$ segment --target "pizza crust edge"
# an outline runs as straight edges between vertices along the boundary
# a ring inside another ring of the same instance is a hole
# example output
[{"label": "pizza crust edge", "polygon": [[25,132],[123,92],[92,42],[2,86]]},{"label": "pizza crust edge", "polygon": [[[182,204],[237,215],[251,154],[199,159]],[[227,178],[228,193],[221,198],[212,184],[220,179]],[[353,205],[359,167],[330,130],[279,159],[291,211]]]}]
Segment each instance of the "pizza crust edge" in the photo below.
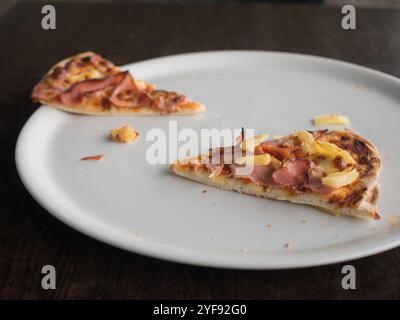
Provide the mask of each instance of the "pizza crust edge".
[{"label": "pizza crust edge", "polygon": [[162,115],[190,115],[195,113],[199,113],[205,111],[205,107],[201,104],[194,102],[188,102],[184,104],[179,106],[180,110],[166,113],[153,108],[145,107],[146,106],[141,107],[141,106],[132,108],[112,107],[108,109],[104,109],[101,107],[88,105],[76,107],[77,106],[70,106],[58,103],[54,104],[44,101],[39,101],[44,105],[53,108],[77,114],[93,115],[104,116],[118,116],[141,115],[145,116]]}]

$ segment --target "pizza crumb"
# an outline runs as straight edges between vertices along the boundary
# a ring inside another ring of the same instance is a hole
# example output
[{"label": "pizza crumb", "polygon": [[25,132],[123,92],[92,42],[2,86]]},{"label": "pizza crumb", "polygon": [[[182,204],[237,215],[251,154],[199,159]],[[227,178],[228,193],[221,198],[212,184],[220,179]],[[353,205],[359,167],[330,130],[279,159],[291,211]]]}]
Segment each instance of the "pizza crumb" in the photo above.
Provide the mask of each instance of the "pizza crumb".
[{"label": "pizza crumb", "polygon": [[202,193],[207,193],[207,190],[202,190]]},{"label": "pizza crumb", "polygon": [[304,219],[305,220],[302,220],[303,225],[304,224],[308,223],[308,220]]},{"label": "pizza crumb", "polygon": [[94,161],[102,160],[104,157],[105,156],[101,154],[101,155],[86,156],[81,158],[81,160],[85,161],[90,160],[96,160]]},{"label": "pizza crumb", "polygon": [[269,228],[272,228],[272,224],[268,224],[267,227],[267,228],[271,229]]},{"label": "pizza crumb", "polygon": [[292,248],[291,242],[290,244],[289,242],[285,244],[285,248],[290,249]]},{"label": "pizza crumb", "polygon": [[366,88],[364,86],[360,84],[356,84],[355,86],[357,90],[362,91]]},{"label": "pizza crumb", "polygon": [[119,128],[113,129],[110,132],[110,136],[111,140],[116,142],[125,143],[130,142],[135,140],[139,137],[139,133],[133,128],[129,125],[125,125]]}]

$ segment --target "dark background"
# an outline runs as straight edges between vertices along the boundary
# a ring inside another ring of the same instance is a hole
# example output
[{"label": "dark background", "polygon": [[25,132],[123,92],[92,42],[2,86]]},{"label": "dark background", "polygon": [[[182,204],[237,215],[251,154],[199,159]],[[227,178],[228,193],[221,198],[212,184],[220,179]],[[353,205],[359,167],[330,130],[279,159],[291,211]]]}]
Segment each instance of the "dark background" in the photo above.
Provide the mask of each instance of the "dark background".
[{"label": "dark background", "polygon": [[[15,169],[14,152],[16,138],[22,126],[36,108],[29,98],[30,90],[52,63],[73,53],[88,50],[95,50],[118,64],[125,64],[153,57],[193,51],[237,49],[277,50],[320,55],[357,63],[400,77],[400,10],[357,8],[357,30],[344,31],[340,26],[341,17],[340,8],[306,4],[253,4],[231,3],[225,5],[199,4],[125,4],[57,2],[57,30],[41,30],[41,3],[21,3],[8,10],[0,20],[0,133],[2,181],[0,188],[0,299],[117,299],[175,298],[264,299],[339,299],[400,298],[400,249],[351,262],[357,269],[357,290],[344,291],[341,286],[341,264],[313,268],[277,271],[240,271],[195,267],[161,261],[122,251],[91,239],[73,230],[52,217],[33,200],[21,184]],[[57,289],[53,291],[41,290],[41,267],[47,263],[57,268]]]},{"label": "dark background", "polygon": [[[226,4],[231,3],[247,3],[251,2],[268,3],[294,4],[299,3],[313,3],[331,6],[341,6],[348,4],[358,7],[377,8],[384,8],[389,9],[400,8],[400,0],[55,0],[51,1],[43,0],[33,0],[34,2],[46,4],[67,2],[90,3],[99,3],[97,2],[118,4],[125,3],[136,3],[140,2],[145,3],[151,3],[149,2],[159,3],[222,3]],[[0,0],[0,15],[4,14],[11,8],[18,3],[23,2],[23,0]]]}]

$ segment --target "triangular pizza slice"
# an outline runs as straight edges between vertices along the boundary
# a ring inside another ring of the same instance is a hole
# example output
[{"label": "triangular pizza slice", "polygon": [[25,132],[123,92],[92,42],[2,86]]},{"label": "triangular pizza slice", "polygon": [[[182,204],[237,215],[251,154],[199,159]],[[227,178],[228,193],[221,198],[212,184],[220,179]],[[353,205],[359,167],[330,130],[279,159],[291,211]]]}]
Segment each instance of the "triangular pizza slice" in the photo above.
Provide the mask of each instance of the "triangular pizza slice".
[{"label": "triangular pizza slice", "polygon": [[194,158],[178,161],[171,165],[171,170],[176,174],[198,182],[224,189],[271,199],[282,200],[313,206],[336,215],[343,215],[379,219],[377,205],[379,186],[377,181],[381,167],[381,159],[377,150],[370,142],[350,130],[337,131],[320,130],[316,131],[299,131],[287,136],[267,141],[267,135],[257,135],[245,141],[243,132],[239,143],[231,147],[215,149],[206,154],[202,154]]},{"label": "triangular pizza slice", "polygon": [[193,114],[204,111],[204,106],[190,100],[184,95],[169,91],[157,90],[155,86],[134,78],[128,71],[123,71],[111,62],[92,52],[84,52],[61,61],[52,67],[49,71],[34,88],[32,94],[32,99],[37,102],[70,112],[95,115],[153,115],[176,114]]}]

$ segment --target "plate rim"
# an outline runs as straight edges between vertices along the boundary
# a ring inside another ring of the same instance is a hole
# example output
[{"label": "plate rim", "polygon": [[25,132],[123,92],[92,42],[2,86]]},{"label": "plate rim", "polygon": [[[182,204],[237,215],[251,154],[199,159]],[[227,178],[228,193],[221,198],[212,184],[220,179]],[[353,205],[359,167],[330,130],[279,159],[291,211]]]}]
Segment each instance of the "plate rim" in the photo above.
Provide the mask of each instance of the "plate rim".
[{"label": "plate rim", "polygon": [[[170,250],[163,250],[164,247],[150,241],[138,241],[134,238],[120,233],[116,227],[106,226],[109,232],[105,234],[99,229],[105,226],[97,225],[96,230],[91,223],[82,225],[82,220],[71,219],[62,208],[58,208],[57,204],[49,203],[45,196],[37,189],[38,184],[33,182],[31,173],[27,171],[26,158],[24,154],[29,135],[30,126],[34,125],[43,112],[48,112],[49,108],[41,105],[28,119],[23,126],[18,136],[15,151],[15,158],[16,166],[20,179],[27,190],[38,203],[48,212],[62,222],[76,230],[86,235],[109,245],[131,252],[154,258],[186,264],[208,267],[235,269],[249,269],[267,270],[288,269],[310,267],[332,264],[361,258],[387,251],[400,245],[400,233],[377,242],[374,246],[368,245],[358,252],[347,249],[332,249],[326,256],[324,252],[312,254],[310,258],[295,262],[290,262],[289,255],[283,257],[280,261],[267,263],[261,259],[259,264],[254,263],[254,258],[250,261],[234,258],[237,256],[212,252],[204,252],[171,246],[167,246]],[[247,50],[221,50],[219,51],[210,51],[183,53],[144,60],[122,66],[122,68],[129,69],[134,68],[139,65],[151,64],[155,62],[162,62],[171,59],[178,59],[187,57],[206,56],[215,54],[219,55],[230,54],[236,55],[251,54],[260,54],[276,56],[301,57],[307,59],[315,59],[332,64],[339,64],[345,67],[352,68],[386,80],[393,81],[400,87],[400,79],[392,75],[363,66],[348,62],[320,56],[297,53],[273,51]],[[277,258],[278,254],[273,254],[271,261]],[[96,221],[95,217],[90,219]],[[291,259],[296,255],[292,254]]]}]

